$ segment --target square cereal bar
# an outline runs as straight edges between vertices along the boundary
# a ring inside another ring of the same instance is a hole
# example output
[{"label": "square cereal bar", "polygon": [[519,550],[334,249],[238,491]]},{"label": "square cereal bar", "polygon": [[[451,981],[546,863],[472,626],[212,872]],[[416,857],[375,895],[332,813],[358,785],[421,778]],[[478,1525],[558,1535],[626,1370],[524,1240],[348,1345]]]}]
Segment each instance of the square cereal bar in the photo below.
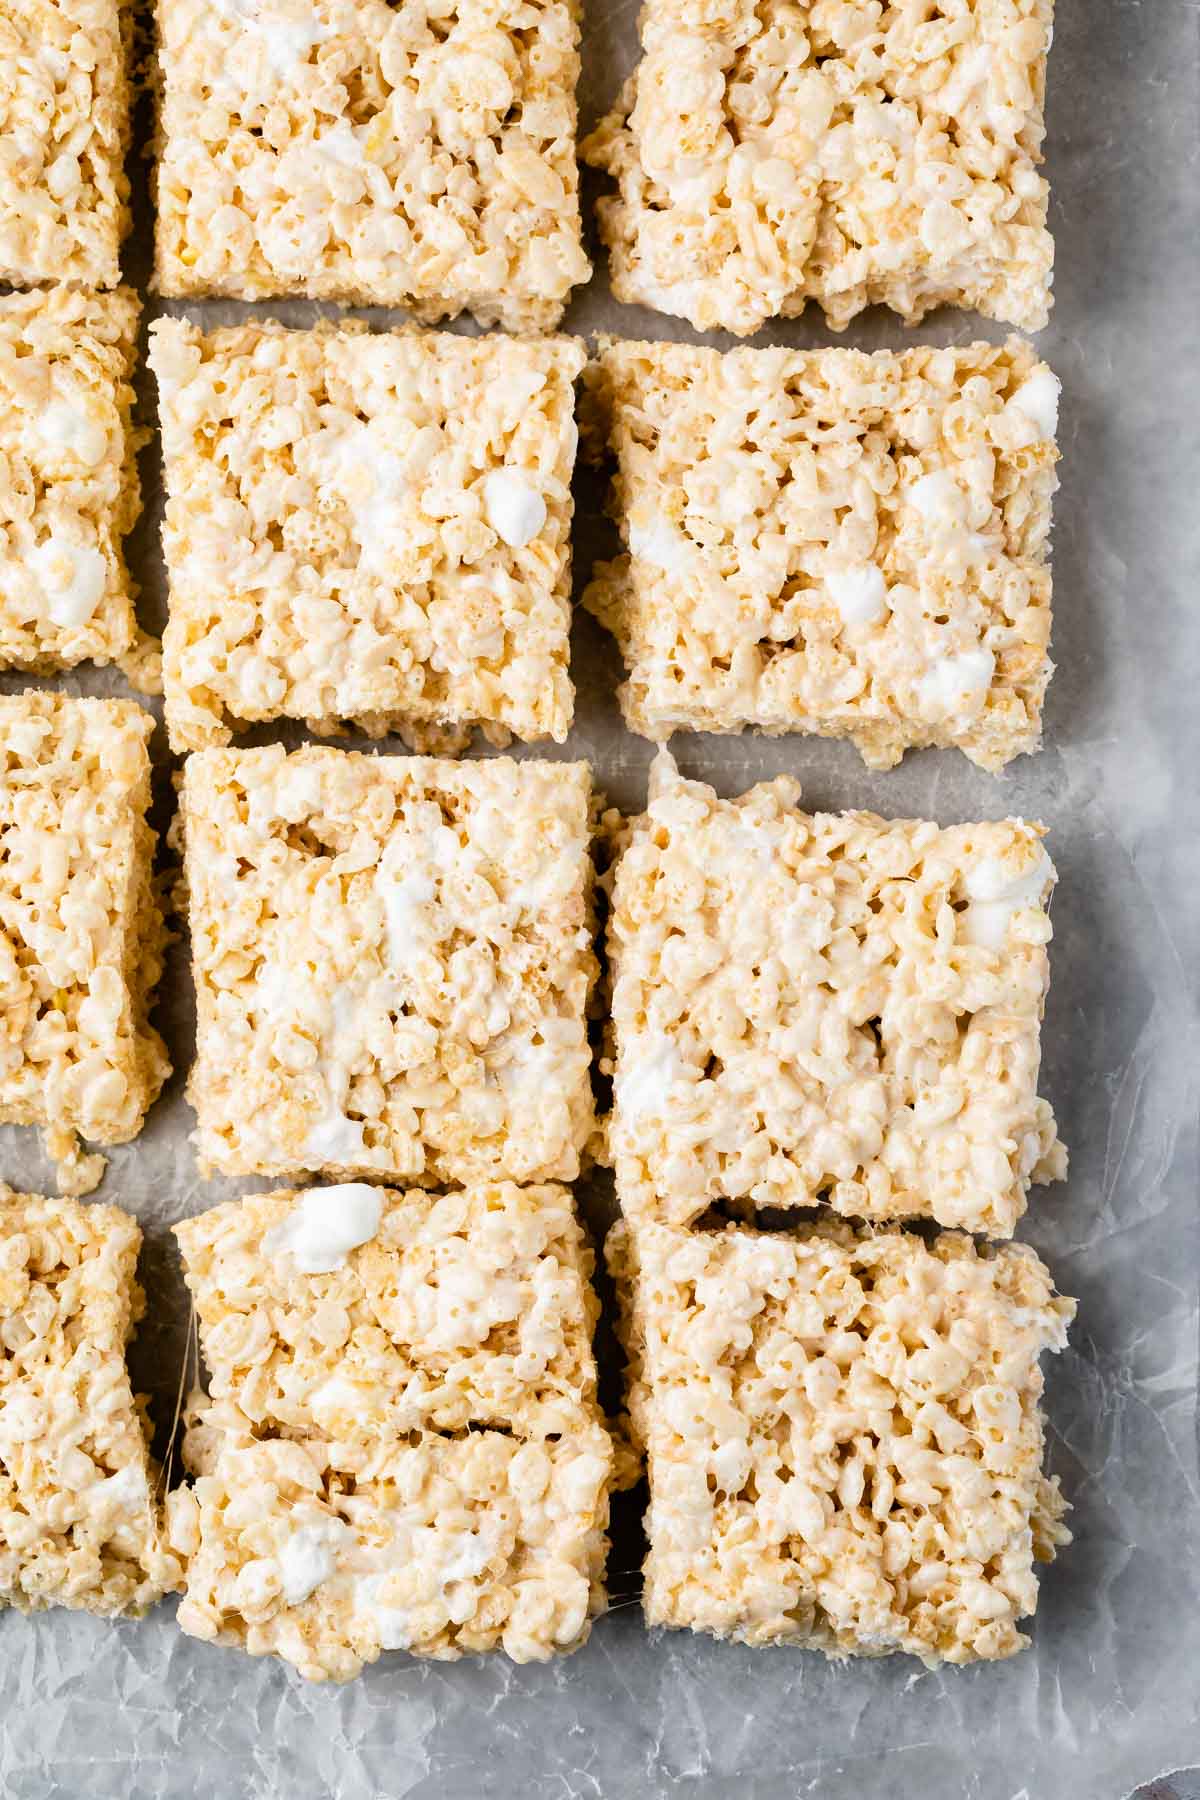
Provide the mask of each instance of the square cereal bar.
[{"label": "square cereal bar", "polygon": [[565,739],[574,707],[569,674],[571,478],[576,446],[573,383],[585,360],[583,346],[570,339],[477,339],[414,330],[374,334],[353,323],[301,331],[254,323],[205,334],[182,321],[162,320],[152,330],[151,362],[159,381],[167,493],[164,545],[170,579],[170,617],[164,644],[167,723],[176,750],[228,742],[232,723],[297,717],[320,733],[351,719],[375,733],[400,728],[410,735],[482,723],[492,735]]},{"label": "square cereal bar", "polygon": [[591,1257],[564,1188],[490,1184],[437,1196],[354,1184],[254,1196],[218,1207],[177,1227],[210,1375],[210,1397],[194,1396],[184,1454],[196,1484],[171,1496],[171,1541],[187,1563],[187,1588],[179,1624],[198,1637],[283,1656],[312,1679],[347,1679],[386,1648],[445,1658],[500,1646],[521,1662],[577,1647],[601,1606],[612,1449],[597,1407],[591,1336],[598,1308],[590,1287]]},{"label": "square cereal bar", "polygon": [[131,413],[134,396],[131,380],[140,303],[131,289],[99,294],[59,288],[0,296],[0,667],[50,673],[86,661],[129,663],[139,640],[122,542],[141,510]]},{"label": "square cereal bar", "polygon": [[399,7],[380,0],[158,0],[159,158],[157,178],[157,282],[169,296],[218,295],[254,300],[289,294],[367,305],[407,306],[427,323],[468,309],[481,323],[501,322],[509,331],[552,329],[573,287],[591,272],[581,244],[575,135],[579,24],[577,0],[466,0]]},{"label": "square cereal bar", "polygon": [[1055,473],[1058,382],[1028,347],[1015,338],[1006,345],[875,353],[741,349],[728,353],[683,344],[610,343],[589,373],[589,424],[616,458],[611,502],[628,554],[600,567],[583,601],[617,637],[630,676],[619,697],[631,728],[662,740],[675,730],[801,732],[851,739],[870,766],[889,767],[914,745],[954,745],[987,770],[1038,747],[1049,660],[1051,578],[1046,556]]},{"label": "square cereal bar", "polygon": [[41,1126],[66,1191],[87,1192],[102,1178],[104,1158],[80,1155],[75,1133],[106,1146],[135,1137],[170,1068],[161,1039],[146,1020],[160,969],[165,930],[152,878],[154,839],[145,817],[150,795],[150,764],[146,746],[155,721],[135,703],[28,692],[0,697],[0,1122]]},{"label": "square cereal bar", "polygon": [[339,1469],[365,1472],[380,1443],[426,1426],[452,1431],[483,1423],[529,1436],[569,1430],[596,1402],[591,1340],[598,1309],[590,1284],[592,1258],[566,1189],[497,1183],[438,1195],[353,1184],[260,1194],[213,1208],[175,1227],[202,1332],[213,1400],[231,1402],[257,1433],[310,1431],[336,1438]]},{"label": "square cereal bar", "polygon": [[130,88],[127,65],[134,10],[129,0],[6,0],[0,19],[0,279],[18,286],[61,281],[96,287],[112,287],[119,281],[119,251],[129,220],[129,187],[123,166],[129,139]]},{"label": "square cereal bar", "polygon": [[142,1612],[163,1592],[178,1586],[179,1566],[165,1548],[156,1494],[158,1471],[148,1455],[150,1431],[142,1400],[132,1396],[124,1350],[145,1305],[135,1274],[141,1234],[136,1222],[118,1207],[18,1194],[0,1185],[0,1605],[28,1611],[61,1604],[103,1614]]},{"label": "square cereal bar", "polygon": [[370,1477],[345,1476],[328,1460],[327,1445],[279,1438],[257,1441],[245,1432],[201,1426],[195,1485],[175,1490],[167,1504],[173,1544],[186,1561],[187,1581],[177,1623],[191,1635],[259,1655],[273,1651],[311,1680],[347,1680],[388,1649],[444,1660],[498,1648],[520,1663],[574,1650],[586,1639],[592,1617],[603,1610],[611,1447],[603,1427],[590,1416],[569,1436],[525,1441],[490,1429],[452,1437],[420,1433],[382,1448]]},{"label": "square cereal bar", "polygon": [[1063,1347],[1075,1303],[1055,1295],[1048,1271],[1025,1245],[980,1252],[966,1235],[862,1234],[844,1225],[805,1228],[785,1236],[747,1231],[685,1232],[648,1222],[615,1227],[608,1250],[623,1291],[633,1431],[647,1454],[650,1486],[643,1606],[648,1623],[705,1631],[756,1645],[799,1642],[833,1657],[907,1652],[932,1665],[1010,1656],[1027,1642],[1016,1623],[1037,1607],[1034,1561],[1049,1561],[1068,1538],[1057,1481],[1043,1474],[1040,1352]]},{"label": "square cereal bar", "polygon": [[383,757],[315,747],[292,753],[272,749],[198,751],[186,764],[181,795],[198,1020],[197,1056],[189,1083],[201,1167],[231,1174],[281,1175],[307,1170],[436,1185],[500,1178],[573,1180],[593,1125],[585,1009],[596,971],[591,941],[590,774],[586,764]]},{"label": "square cereal bar", "polygon": [[716,9],[699,0],[649,0],[642,16],[643,59],[611,112],[582,146],[583,158],[615,179],[619,192],[599,202],[601,232],[610,249],[616,298],[687,318],[698,329],[750,334],[771,317],[795,315],[814,299],[837,330],[868,304],[884,303],[913,324],[930,308],[951,303],[1035,331],[1047,323],[1054,246],[1046,225],[1047,185],[1040,173],[1045,75],[1054,0],[991,0],[931,8],[927,0],[890,0],[871,5],[835,0],[737,0]]},{"label": "square cereal bar", "polygon": [[624,1211],[683,1225],[723,1200],[768,1207],[809,1207],[825,1201],[841,1214],[877,1221],[916,1216],[997,1236],[1011,1236],[1032,1181],[1049,1181],[1066,1172],[1051,1109],[1037,1094],[1041,1018],[1048,981],[1049,897],[1055,877],[1038,826],[1015,820],[940,828],[928,821],[886,821],[870,813],[803,814],[796,784],[785,777],[725,802],[704,784],[682,781],[664,751],[653,771],[648,813],[632,822],[616,869],[608,931],[616,1071],[609,1145]]}]

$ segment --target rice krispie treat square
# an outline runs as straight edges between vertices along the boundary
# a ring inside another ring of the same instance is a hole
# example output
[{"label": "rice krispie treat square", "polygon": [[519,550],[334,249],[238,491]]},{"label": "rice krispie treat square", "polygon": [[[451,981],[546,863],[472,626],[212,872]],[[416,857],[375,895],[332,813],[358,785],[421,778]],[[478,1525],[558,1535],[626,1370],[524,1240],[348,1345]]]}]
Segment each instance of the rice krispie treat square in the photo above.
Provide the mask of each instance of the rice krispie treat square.
[{"label": "rice krispie treat square", "polygon": [[282,1175],[307,1170],[433,1186],[505,1178],[523,1182],[574,1179],[593,1123],[585,1010],[596,969],[591,940],[590,773],[586,764],[384,757],[313,747],[292,754],[272,748],[198,751],[186,764],[181,795],[198,1019],[197,1056],[189,1083],[201,1168],[232,1174]]},{"label": "rice krispie treat square", "polygon": [[530,1436],[570,1430],[595,1403],[596,1376],[590,1341],[599,1309],[590,1286],[592,1259],[566,1188],[493,1183],[438,1195],[353,1184],[254,1195],[212,1209],[175,1227],[203,1337],[212,1399],[232,1402],[258,1434],[308,1432],[336,1439],[338,1467],[363,1470],[380,1442],[428,1426],[451,1431],[484,1424]]},{"label": "rice krispie treat square", "polygon": [[130,86],[126,67],[134,13],[129,0],[6,0],[0,18],[0,280],[19,286],[61,281],[96,287],[114,286],[119,281],[119,250],[129,222],[129,186],[123,168],[129,137]]},{"label": "rice krispie treat square", "polygon": [[956,304],[1034,331],[1047,324],[1054,245],[1046,226],[1047,184],[1038,171],[1053,0],[981,0],[931,7],[926,0],[888,0],[871,5],[835,0],[734,0],[717,10],[701,0],[649,0],[642,14],[643,57],[612,112],[582,146],[583,158],[615,179],[619,192],[598,202],[601,232],[610,249],[615,296],[686,318],[700,331],[719,327],[744,336],[775,315],[794,316],[814,299],[837,330],[868,304],[885,303],[912,324],[937,305]]},{"label": "rice krispie treat square", "polygon": [[177,1226],[210,1378],[210,1395],[194,1397],[183,1454],[196,1482],[170,1499],[171,1538],[188,1571],[179,1624],[198,1637],[284,1657],[311,1679],[348,1679],[387,1648],[443,1658],[499,1647],[521,1662],[577,1647],[600,1608],[613,1449],[598,1410],[591,1336],[599,1308],[590,1288],[591,1258],[565,1189],[493,1183],[440,1195],[353,1183],[260,1195],[224,1205]]},{"label": "rice krispie treat square", "polygon": [[131,664],[138,641],[131,587],[123,556],[123,540],[140,513],[140,496],[131,413],[134,396],[131,380],[140,303],[131,289],[99,294],[60,286],[49,290],[0,296],[0,666],[49,673],[88,660]]},{"label": "rice krispie treat square", "polygon": [[1007,344],[875,353],[741,349],[728,353],[682,344],[610,343],[589,370],[588,429],[616,458],[611,503],[628,553],[599,569],[583,600],[617,637],[629,674],[620,699],[632,729],[662,740],[676,729],[802,731],[851,739],[870,766],[888,768],[911,746],[956,746],[989,771],[1038,746],[1049,661],[1051,575],[1047,561],[1059,383],[1028,346],[1014,338]]},{"label": "rice krispie treat square", "polygon": [[578,0],[470,0],[402,6],[371,0],[158,0],[157,282],[169,296],[218,295],[254,300],[292,293],[356,304],[404,305],[427,323],[468,309],[480,322],[516,331],[553,329],[574,284],[587,280],[591,268],[582,250],[575,140],[579,21]]},{"label": "rice krispie treat square", "polygon": [[1025,1245],[979,1252],[966,1235],[858,1234],[845,1225],[810,1226],[785,1236],[741,1230],[686,1232],[649,1222],[610,1233],[610,1257],[623,1288],[632,1426],[647,1455],[650,1485],[643,1607],[648,1623],[704,1631],[756,1645],[797,1642],[836,1657],[908,1652],[931,1666],[1010,1656],[1028,1642],[1016,1626],[1038,1603],[1034,1566],[1068,1540],[1058,1482],[1043,1473],[1040,1352],[1062,1349],[1075,1303],[1055,1295],[1048,1271]]},{"label": "rice krispie treat square", "polygon": [[160,1474],[148,1455],[150,1430],[143,1400],[132,1395],[124,1350],[145,1305],[135,1272],[142,1235],[135,1221],[117,1207],[19,1194],[0,1184],[0,1605],[30,1611],[61,1604],[101,1614],[141,1613],[164,1592],[179,1586],[180,1567],[165,1545],[156,1493]]},{"label": "rice krispie treat square", "polygon": [[586,356],[575,340],[471,338],[415,330],[374,334],[353,323],[301,331],[254,323],[206,334],[181,321],[162,320],[152,330],[151,362],[159,381],[167,493],[164,545],[170,578],[170,617],[164,644],[167,723],[176,750],[230,741],[232,723],[291,717],[328,732],[350,719],[376,734],[399,728],[410,734],[483,725],[493,736],[565,739],[574,707],[569,674],[571,479],[576,447],[573,384]]},{"label": "rice krispie treat square", "polygon": [[105,1146],[134,1138],[170,1069],[163,1043],[146,1018],[160,970],[165,929],[152,877],[154,839],[145,817],[150,795],[149,737],[155,721],[134,702],[76,698],[47,692],[0,696],[0,1122],[41,1126],[65,1192],[87,1193],[103,1176],[104,1157],[80,1155],[76,1134]]},{"label": "rice krispie treat square", "polygon": [[1067,1163],[1048,1103],[1037,1096],[1041,1016],[1048,983],[1049,897],[1056,876],[1036,825],[1013,819],[941,828],[929,821],[888,821],[863,812],[807,815],[797,810],[798,786],[785,777],[726,802],[701,783],[684,781],[662,751],[653,770],[648,812],[630,824],[615,872],[608,936],[612,997],[614,1097],[608,1143],[624,1211],[683,1225],[725,1200],[762,1207],[809,1207],[824,1201],[840,1214],[877,1221],[917,1216],[995,1236],[1010,1236],[1025,1207],[1028,1185],[1062,1177]]},{"label": "rice krispie treat square", "polygon": [[542,1659],[580,1647],[604,1601],[603,1581],[611,1456],[607,1433],[591,1416],[569,1435],[527,1441],[489,1429],[451,1437],[423,1434],[382,1447],[370,1476],[348,1477],[328,1461],[325,1444],[278,1439],[256,1441],[245,1432],[202,1430],[196,1484],[173,1492],[167,1507],[174,1547],[186,1560],[187,1584],[177,1621],[188,1634],[258,1655],[274,1652],[311,1680],[348,1680],[387,1649],[443,1659],[500,1648],[518,1663]]}]

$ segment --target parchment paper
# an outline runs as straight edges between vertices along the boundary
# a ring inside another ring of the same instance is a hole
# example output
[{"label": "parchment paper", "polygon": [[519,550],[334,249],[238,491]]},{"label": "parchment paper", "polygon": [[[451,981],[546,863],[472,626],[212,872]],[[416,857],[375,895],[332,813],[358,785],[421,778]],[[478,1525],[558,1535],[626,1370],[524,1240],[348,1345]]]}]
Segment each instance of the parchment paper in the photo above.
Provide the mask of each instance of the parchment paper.
[{"label": "parchment paper", "polygon": [[[1044,751],[996,780],[949,751],[910,755],[897,772],[869,774],[849,748],[808,740],[676,738],[681,767],[731,793],[783,769],[800,775],[808,803],[951,821],[1018,813],[1045,818],[1059,872],[1043,1081],[1073,1155],[1067,1186],[1036,1192],[1023,1232],[1081,1304],[1069,1351],[1049,1368],[1050,1456],[1072,1503],[1076,1541],[1044,1577],[1032,1648],[1011,1662],[933,1675],[904,1658],[834,1667],[803,1651],[756,1652],[682,1635],[647,1635],[634,1600],[641,1550],[636,1503],[619,1508],[610,1578],[615,1603],[582,1652],[553,1666],[517,1668],[501,1657],[432,1666],[389,1655],[347,1689],[307,1687],[282,1666],[203,1645],[177,1632],[170,1602],[145,1621],[114,1626],[61,1612],[32,1620],[0,1613],[0,1790],[7,1800],[46,1796],[199,1796],[571,1800],[740,1795],[760,1800],[1119,1800],[1161,1771],[1200,1760],[1200,1477],[1197,1452],[1197,1340],[1200,1258],[1197,1188],[1200,598],[1196,490],[1200,461],[1198,19],[1196,0],[1060,0],[1047,110],[1059,300],[1039,346],[1063,379],[1063,486],[1056,505],[1054,656]],[[236,1191],[196,1177],[181,1086],[191,1055],[191,993],[184,945],[174,948],[160,1018],[178,1071],[139,1141],[114,1154],[103,1194],[135,1210],[145,1226],[149,1312],[133,1360],[165,1432],[178,1385],[187,1312],[168,1226]],[[640,804],[651,747],[623,732],[613,700],[618,662],[598,627],[581,615],[575,631],[576,728],[562,755],[588,758],[615,803]],[[587,0],[583,123],[608,101],[637,52],[633,0]],[[570,309],[568,330],[687,338],[686,326],[611,302],[597,250],[598,275]],[[148,625],[163,621],[158,451],[142,457],[148,512],[131,545]],[[578,578],[613,545],[593,482],[580,477],[575,545]],[[0,1176],[20,1186],[54,1188],[30,1132],[0,1131]],[[941,313],[918,333],[933,343],[1004,334],[968,315]],[[912,341],[896,320],[868,314],[840,340],[866,348]],[[761,333],[756,342],[823,343],[829,334],[813,318]],[[149,213],[144,194],[127,268],[144,286]],[[598,1228],[611,1216],[611,1195],[600,1180],[580,1198]],[[170,817],[170,764],[159,735],[160,829]],[[123,691],[95,670],[63,684],[81,692]],[[247,308],[178,308],[211,323]],[[301,324],[319,309],[294,305],[271,310]],[[144,418],[153,423],[152,384],[142,372]]]}]

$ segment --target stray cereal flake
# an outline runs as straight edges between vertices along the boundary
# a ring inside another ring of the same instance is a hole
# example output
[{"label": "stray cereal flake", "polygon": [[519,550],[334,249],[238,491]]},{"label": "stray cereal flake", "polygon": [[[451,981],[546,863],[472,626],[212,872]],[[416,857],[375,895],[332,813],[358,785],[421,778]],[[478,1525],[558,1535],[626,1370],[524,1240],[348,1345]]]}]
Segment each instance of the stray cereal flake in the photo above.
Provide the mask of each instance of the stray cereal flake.
[{"label": "stray cereal flake", "polygon": [[269,749],[199,751],[186,763],[182,800],[198,1020],[198,1054],[189,1083],[201,1166],[230,1174],[376,1176],[428,1186],[501,1178],[574,1180],[593,1122],[585,1009],[596,971],[591,939],[590,777],[587,765],[493,760],[461,763],[310,748],[293,753]]},{"label": "stray cereal flake", "polygon": [[1007,344],[875,353],[741,349],[726,354],[688,345],[609,343],[589,372],[589,426],[616,458],[611,503],[629,553],[599,569],[583,600],[616,635],[630,675],[620,699],[631,728],[661,741],[675,730],[805,732],[851,739],[870,766],[888,768],[914,745],[956,746],[989,771],[1038,746],[1049,662],[1051,576],[1046,558],[1055,475],[1058,381],[1028,347],[1014,338]]},{"label": "stray cereal flake", "polygon": [[150,1000],[160,973],[165,930],[152,882],[153,835],[144,818],[151,790],[147,745],[154,719],[135,703],[30,692],[0,698],[0,1122],[41,1126],[71,1192],[89,1192],[103,1173],[103,1158],[79,1156],[74,1134],[106,1146],[135,1137],[170,1068],[161,1039],[146,1021]]},{"label": "stray cereal flake", "polygon": [[179,1564],[164,1544],[156,1492],[159,1473],[148,1454],[149,1429],[142,1401],[133,1397],[124,1350],[145,1305],[135,1274],[141,1234],[136,1222],[117,1207],[18,1194],[0,1184],[0,1605],[32,1611],[59,1604],[102,1614],[140,1613],[181,1582]]},{"label": "stray cereal flake", "polygon": [[1056,1296],[1047,1270],[1025,1245],[980,1252],[964,1234],[944,1234],[928,1245],[906,1233],[857,1234],[845,1225],[807,1227],[786,1236],[730,1228],[714,1233],[621,1223],[609,1237],[609,1256],[623,1291],[632,1425],[647,1454],[651,1494],[643,1606],[649,1623],[713,1633],[755,1645],[798,1642],[834,1657],[908,1652],[931,1666],[1010,1656],[1027,1642],[1016,1623],[1037,1607],[1034,1561],[1047,1562],[1068,1538],[1057,1480],[1043,1474],[1040,1352],[1063,1347],[1075,1302]]},{"label": "stray cereal flake", "polygon": [[649,0],[642,17],[643,59],[609,114],[582,146],[583,158],[615,179],[619,192],[599,201],[600,230],[610,250],[616,298],[686,318],[698,329],[750,334],[771,317],[795,315],[814,299],[837,330],[868,304],[885,304],[913,324],[934,306],[953,304],[1035,331],[1047,323],[1053,258],[1041,157],[1045,76],[1054,0],[960,0],[931,9],[926,0],[888,0],[869,6],[833,0],[745,0],[713,9],[705,0]]},{"label": "stray cereal flake", "polygon": [[253,323],[205,335],[182,321],[162,320],[152,330],[151,363],[158,377],[168,498],[163,539],[171,585],[165,647],[166,721],[176,750],[229,742],[232,723],[293,718],[328,733],[350,719],[372,732],[483,726],[526,739],[567,736],[574,702],[568,673],[571,480],[576,443],[572,386],[585,354],[572,339],[469,338],[414,330],[374,334],[352,323],[303,331]]},{"label": "stray cereal flake", "polygon": [[164,294],[219,295],[254,300],[293,293],[357,304],[405,305],[427,323],[468,310],[481,322],[515,331],[553,329],[573,286],[587,279],[591,268],[582,250],[575,140],[579,24],[576,0],[456,0],[395,7],[382,0],[157,0],[159,113],[157,192],[157,281]]},{"label": "stray cereal flake", "polygon": [[1056,874],[1041,844],[1041,827],[1014,820],[940,828],[929,821],[887,821],[868,813],[804,815],[795,783],[783,777],[726,802],[704,784],[682,781],[663,751],[655,764],[648,813],[633,822],[615,873],[607,944],[613,979],[614,1101],[608,1141],[624,1211],[685,1225],[722,1200],[768,1207],[808,1207],[826,1201],[836,1212],[877,1222],[916,1216],[1001,1237],[1012,1235],[1031,1183],[1061,1178],[1066,1163],[1048,1103],[1037,1096],[1041,1017],[1048,984],[1049,897]]}]

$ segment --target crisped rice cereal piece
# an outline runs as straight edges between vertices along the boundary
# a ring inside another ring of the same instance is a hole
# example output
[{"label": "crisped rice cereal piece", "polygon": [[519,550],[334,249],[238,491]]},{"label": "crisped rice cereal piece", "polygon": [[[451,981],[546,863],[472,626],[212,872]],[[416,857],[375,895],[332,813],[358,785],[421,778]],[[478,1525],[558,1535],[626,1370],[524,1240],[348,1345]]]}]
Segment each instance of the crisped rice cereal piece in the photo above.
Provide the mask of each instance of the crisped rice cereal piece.
[{"label": "crisped rice cereal piece", "polygon": [[0,279],[18,286],[64,281],[95,287],[112,287],[119,281],[119,250],[129,222],[129,186],[123,168],[129,137],[130,90],[127,63],[134,8],[127,0],[5,0],[0,9]]},{"label": "crisped rice cereal piece", "polygon": [[99,294],[59,288],[0,296],[0,667],[50,673],[86,661],[127,663],[139,642],[122,542],[139,515],[140,498],[130,414],[134,396],[131,380],[140,303],[131,289]]},{"label": "crisped rice cereal piece", "polygon": [[198,1021],[197,1057],[189,1083],[201,1167],[231,1174],[284,1175],[306,1169],[346,1178],[375,1176],[427,1186],[503,1178],[527,1181],[575,1179],[593,1122],[585,1009],[596,971],[591,941],[590,774],[586,764],[496,759],[466,763],[308,748],[292,754],[275,748],[198,751],[185,765],[182,801]]},{"label": "crisped rice cereal piece", "polygon": [[569,1436],[526,1441],[487,1429],[452,1438],[426,1434],[382,1448],[370,1477],[344,1477],[326,1459],[324,1445],[277,1439],[257,1442],[243,1430],[202,1428],[197,1481],[173,1493],[167,1506],[174,1548],[186,1558],[187,1584],[177,1621],[188,1634],[258,1654],[275,1652],[311,1680],[348,1680],[385,1650],[401,1649],[442,1660],[499,1648],[516,1661],[543,1660],[581,1645],[602,1605],[611,1449],[604,1427],[589,1417]]},{"label": "crisped rice cereal piece", "polygon": [[609,1146],[624,1212],[685,1224],[719,1201],[801,1208],[825,1201],[841,1214],[876,1221],[918,1216],[1000,1237],[1010,1235],[1025,1208],[1028,1185],[1062,1177],[1066,1160],[1048,1103],[1037,1096],[1041,1018],[1048,981],[1048,900],[1055,877],[1037,826],[1014,819],[941,828],[929,821],[887,821],[866,812],[807,815],[797,810],[798,786],[785,777],[726,802],[701,783],[681,781],[667,752],[659,752],[646,814],[632,822],[616,869],[608,931],[616,1069]]},{"label": "crisped rice cereal piece", "polygon": [[212,1399],[232,1402],[259,1434],[307,1432],[332,1438],[339,1470],[365,1470],[380,1442],[426,1426],[453,1431],[484,1423],[526,1436],[568,1431],[597,1403],[591,1340],[598,1309],[590,1284],[592,1258],[566,1189],[496,1183],[438,1195],[353,1184],[260,1194],[214,1208],[175,1227],[203,1337]]},{"label": "crisped rice cereal piece", "polygon": [[361,304],[405,305],[427,323],[468,310],[480,321],[518,331],[554,328],[571,290],[591,272],[581,242],[575,138],[579,24],[577,0],[453,0],[395,7],[385,0],[157,0],[159,116],[156,281],[169,296],[218,295],[254,300],[289,294]]},{"label": "crisped rice cereal piece", "polygon": [[663,740],[675,729],[801,731],[851,739],[870,766],[888,768],[914,745],[956,746],[989,771],[1038,746],[1049,661],[1051,575],[1046,558],[1055,475],[1058,381],[1028,346],[1014,338],[1006,345],[882,352],[740,349],[729,353],[681,344],[609,343],[589,373],[588,427],[616,458],[611,503],[629,553],[600,568],[583,600],[617,636],[629,674],[620,698],[633,730]]},{"label": "crisped rice cereal piece", "polygon": [[150,1431],[143,1401],[132,1396],[124,1350],[145,1305],[135,1272],[142,1235],[135,1221],[118,1207],[18,1194],[0,1184],[0,1605],[30,1611],[60,1604],[102,1614],[141,1613],[163,1593],[179,1586],[180,1568],[165,1546],[156,1494],[158,1472],[148,1453]]},{"label": "crisped rice cereal piece", "polygon": [[1053,0],[954,0],[933,9],[925,0],[737,0],[717,8],[702,0],[649,0],[642,17],[643,58],[611,113],[581,147],[583,158],[615,179],[619,192],[599,201],[601,232],[610,249],[616,298],[687,318],[698,329],[750,334],[771,317],[795,315],[814,299],[835,330],[866,306],[881,302],[913,324],[933,307],[950,303],[1035,331],[1047,324],[1054,245],[1046,225],[1048,185],[1038,172]]},{"label": "crisped rice cereal piece", "polygon": [[165,928],[152,880],[153,835],[144,817],[150,796],[150,764],[146,746],[155,721],[135,703],[28,692],[0,697],[0,1122],[42,1126],[65,1192],[86,1193],[99,1182],[105,1165],[102,1156],[80,1157],[75,1133],[105,1146],[135,1137],[170,1068],[163,1043],[146,1018],[161,964]]},{"label": "crisped rice cereal piece", "polygon": [[932,1665],[1011,1656],[1027,1642],[1016,1623],[1037,1607],[1034,1561],[1049,1561],[1068,1538],[1057,1480],[1043,1474],[1040,1352],[1063,1347],[1075,1302],[1056,1296],[1048,1272],[1030,1248],[1012,1245],[980,1252],[966,1235],[858,1234],[843,1224],[804,1227],[785,1236],[731,1227],[713,1233],[622,1222],[609,1237],[609,1255],[623,1290],[632,1426],[647,1455],[651,1493],[643,1607],[649,1623],[704,1631],[754,1644],[801,1643],[836,1657],[905,1651]]},{"label": "crisped rice cereal piece", "polygon": [[569,674],[571,478],[576,446],[572,384],[586,357],[575,340],[481,338],[415,331],[372,334],[353,322],[301,332],[255,322],[206,335],[183,321],[161,320],[152,329],[151,363],[158,377],[168,499],[163,539],[170,578],[170,618],[165,637],[166,715],[174,749],[229,742],[232,723],[295,717],[326,733],[352,719],[372,732],[484,725],[493,735],[565,739],[574,707]]}]

